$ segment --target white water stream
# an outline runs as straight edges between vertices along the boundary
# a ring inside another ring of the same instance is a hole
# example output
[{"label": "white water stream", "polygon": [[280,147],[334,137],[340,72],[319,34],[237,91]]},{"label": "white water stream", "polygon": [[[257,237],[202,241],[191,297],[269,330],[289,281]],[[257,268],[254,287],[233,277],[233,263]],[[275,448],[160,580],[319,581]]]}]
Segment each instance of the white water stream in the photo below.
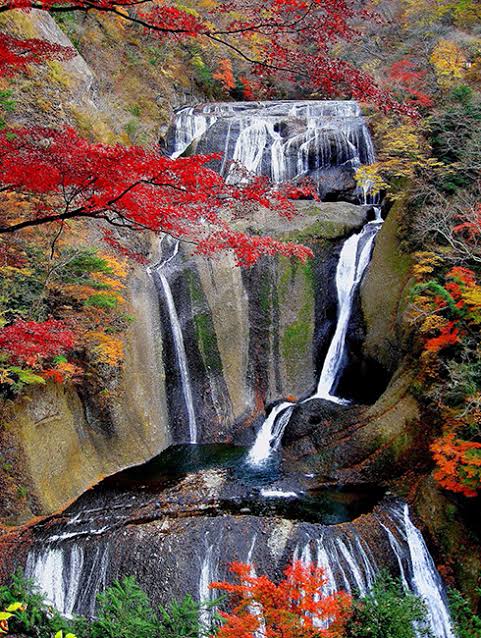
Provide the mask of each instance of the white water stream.
[{"label": "white water stream", "polygon": [[379,209],[376,209],[376,221],[367,223],[360,232],[353,235],[346,240],[340,254],[336,274],[337,303],[338,307],[336,328],[327,353],[320,376],[315,394],[310,399],[326,399],[340,404],[346,401],[332,393],[343,366],[346,338],[354,300],[356,293],[369,264],[375,238],[382,222]]},{"label": "white water stream", "polygon": [[[426,606],[428,626],[433,638],[455,638],[444,587],[421,533],[411,521],[408,504],[397,502],[388,508],[384,514],[386,524],[379,520],[379,525],[388,541],[399,567],[399,571],[404,587],[422,598]],[[328,581],[324,587],[324,594],[329,595],[340,589],[363,596],[369,592],[381,567],[369,545],[369,536],[365,539],[354,533],[347,531],[344,537],[340,535],[333,537],[327,534],[317,538],[307,540],[303,546],[298,545],[294,553],[294,559],[302,562],[307,565],[314,563],[323,570]]]},{"label": "white water stream", "polygon": [[[376,216],[374,220],[365,224],[361,231],[352,235],[345,241],[341,250],[336,272],[337,308],[337,319],[336,328],[325,358],[315,393],[303,402],[315,399],[322,399],[341,404],[349,403],[334,394],[335,386],[343,367],[347,332],[352,313],[353,304],[360,284],[369,264],[375,239],[382,223],[381,210],[375,207]],[[261,426],[247,459],[252,466],[259,466],[266,463],[271,456],[278,448],[295,406],[293,402],[282,402],[272,409]]]},{"label": "white water stream", "polygon": [[[193,393],[182,329],[169,282],[167,277],[163,272],[166,266],[178,255],[179,249],[179,241],[175,241],[172,255],[150,269],[154,271],[158,277],[161,284],[168,311],[177,362],[181,378],[181,386],[187,412],[189,428],[189,443],[196,444],[198,439],[198,431],[193,397]],[[162,237],[161,244],[162,244],[164,237]]]}]

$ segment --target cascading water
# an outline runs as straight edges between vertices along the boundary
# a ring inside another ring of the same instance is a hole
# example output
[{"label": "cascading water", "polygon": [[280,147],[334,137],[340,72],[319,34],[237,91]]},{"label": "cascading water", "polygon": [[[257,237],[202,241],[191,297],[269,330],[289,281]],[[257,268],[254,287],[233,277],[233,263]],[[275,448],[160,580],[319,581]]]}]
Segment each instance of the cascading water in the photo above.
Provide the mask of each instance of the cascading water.
[{"label": "cascading water", "polygon": [[45,595],[47,601],[51,604],[63,615],[68,618],[80,612],[93,616],[95,611],[96,595],[106,587],[109,556],[108,546],[100,545],[89,551],[82,545],[75,543],[61,543],[53,542],[40,550],[35,548],[29,552],[25,567],[25,576],[37,583],[40,589]]},{"label": "cascading water", "polygon": [[338,308],[336,329],[328,349],[315,393],[310,399],[324,399],[339,403],[344,403],[342,399],[333,394],[337,380],[343,364],[346,336],[356,292],[369,263],[375,238],[382,222],[379,209],[377,209],[376,219],[372,222],[367,223],[359,233],[353,235],[346,240],[341,251],[336,272],[336,284]]},{"label": "cascading water", "polygon": [[254,444],[250,450],[248,456],[248,461],[253,465],[258,465],[265,461],[270,455],[279,445],[285,428],[291,416],[294,405],[292,402],[283,402],[273,408],[263,423],[258,433]]},{"label": "cascading water", "polygon": [[[205,628],[211,628],[213,620],[211,581],[227,579],[227,563],[236,557],[251,563],[260,559],[262,571],[273,577],[294,558],[323,567],[328,580],[324,588],[326,595],[340,589],[366,595],[380,570],[386,568],[400,576],[404,585],[425,599],[433,638],[454,638],[442,582],[419,530],[412,523],[407,505],[401,502],[380,503],[373,512],[341,525],[282,518],[288,507],[306,497],[296,484],[256,485],[263,516],[255,516],[237,502],[234,514],[217,513],[220,500],[215,491],[225,478],[208,472],[192,482],[193,492],[206,488],[210,497],[179,516],[169,513],[183,498],[165,494],[166,511],[162,510],[164,493],[157,487],[149,497],[142,484],[141,496],[118,490],[123,498],[112,504],[102,490],[91,496],[96,506],[91,510],[78,508],[88,517],[63,517],[58,527],[69,525],[68,531],[42,527],[26,559],[26,575],[37,581],[51,603],[67,616],[77,613],[95,615],[95,595],[116,577],[134,573],[146,589],[158,604],[167,602],[163,597],[193,592],[203,604],[200,621]],[[308,176],[320,181],[321,173],[337,167],[354,167],[374,161],[373,145],[356,102],[298,102],[217,104],[181,110],[176,117],[171,156],[179,156],[194,142],[200,150],[226,150],[218,169],[231,179],[236,179],[231,159],[243,164],[252,173],[270,175],[274,182]],[[381,219],[379,209],[375,219],[343,242],[336,271],[337,323],[313,398],[342,402],[335,392],[345,357],[346,335],[356,294],[368,264]],[[194,399],[182,328],[169,281],[169,268],[178,256],[179,244],[164,241],[170,254],[150,269],[165,300],[192,443],[198,440]],[[288,401],[277,404],[264,421],[249,455],[250,465],[261,465],[278,447],[296,404]],[[277,516],[265,515],[266,503],[284,503]],[[188,560],[199,546],[205,548],[199,560]],[[97,528],[90,523],[90,512],[99,519]],[[255,638],[265,638],[262,622]],[[261,620],[263,611],[256,606],[255,612]]]},{"label": "cascading water", "polygon": [[400,543],[391,535],[389,539],[393,550],[397,558],[403,582],[408,583],[412,590],[425,601],[430,626],[434,636],[442,638],[455,638],[448,608],[446,594],[439,574],[430,555],[421,533],[413,524],[410,518],[408,506],[405,504],[393,509],[393,516],[403,533],[403,538],[408,549],[408,556],[403,554]]},{"label": "cascading water", "polygon": [[216,567],[219,556],[214,550],[214,546],[207,537],[207,548],[201,565],[199,583],[199,596],[198,600],[203,603],[200,613],[199,619],[201,627],[200,638],[206,634],[206,631],[210,632],[214,626],[215,612],[213,603],[216,598],[214,590],[210,587],[212,582],[216,581],[217,575],[217,571]]},{"label": "cascading water", "polygon": [[[173,157],[179,157],[194,141],[197,153],[221,152],[223,157],[218,169],[231,181],[243,178],[243,171],[258,175],[268,175],[274,183],[279,183],[309,177],[319,184],[323,174],[333,167],[356,168],[361,164],[371,163],[375,160],[371,137],[362,116],[359,105],[353,101],[280,101],[276,102],[256,102],[216,103],[184,108],[177,112],[175,124],[169,139],[168,150]],[[240,178],[237,165],[241,165]]]},{"label": "cascading water", "polygon": [[[376,536],[381,530],[381,536],[376,541],[387,543],[399,568],[399,573],[406,588],[422,598],[426,606],[429,629],[435,638],[454,638],[454,634],[443,583],[435,567],[420,531],[415,527],[410,517],[407,503],[395,502],[382,511],[377,521]],[[297,546],[294,553],[294,558],[306,564],[316,564],[323,569],[328,581],[324,589],[325,594],[329,594],[339,589],[365,596],[372,586],[382,566],[378,560],[374,558],[376,550],[370,546],[369,537],[364,538],[358,533],[349,532],[333,535],[325,534],[320,537],[315,532],[313,539],[310,533],[304,543]]]},{"label": "cascading water", "polygon": [[169,263],[177,257],[179,249],[179,241],[175,241],[172,253],[169,257],[149,269],[149,271],[157,277],[162,289],[166,304],[170,322],[175,349],[176,358],[181,377],[182,391],[185,403],[187,413],[189,428],[189,442],[193,444],[197,443],[198,437],[198,432],[192,388],[182,328],[168,279],[164,272]]}]

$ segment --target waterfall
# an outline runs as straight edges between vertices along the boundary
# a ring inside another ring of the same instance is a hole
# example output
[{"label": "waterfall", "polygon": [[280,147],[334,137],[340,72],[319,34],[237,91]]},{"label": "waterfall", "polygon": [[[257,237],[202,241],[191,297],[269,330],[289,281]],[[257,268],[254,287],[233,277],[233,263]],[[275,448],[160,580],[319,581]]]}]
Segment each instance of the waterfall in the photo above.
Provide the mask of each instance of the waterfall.
[{"label": "waterfall", "polygon": [[[369,263],[374,242],[382,222],[379,209],[376,209],[376,219],[366,224],[359,233],[354,234],[345,241],[342,247],[336,272],[337,308],[337,320],[335,332],[328,349],[315,393],[303,402],[315,399],[322,399],[341,404],[348,402],[333,394],[334,389],[343,365],[346,337],[356,293]],[[264,464],[279,446],[295,405],[291,402],[282,402],[273,408],[264,421],[248,454],[248,463],[256,466]]]},{"label": "waterfall", "polygon": [[373,145],[359,106],[355,101],[275,101],[262,102],[214,103],[184,108],[177,112],[173,129],[169,137],[168,150],[172,157],[179,157],[195,140],[198,152],[207,153],[215,152],[224,155],[219,170],[231,182],[245,179],[242,170],[255,175],[268,175],[275,184],[308,176],[319,184],[322,173],[333,167],[357,168],[361,164],[368,164],[374,161]]},{"label": "waterfall", "polygon": [[155,272],[161,284],[168,311],[174,344],[177,363],[180,371],[182,390],[183,395],[187,412],[189,427],[189,442],[193,444],[197,443],[198,435],[192,388],[183,335],[182,328],[176,308],[171,289],[167,276],[163,272],[166,266],[177,256],[179,249],[179,241],[175,241],[172,255],[149,270]]},{"label": "waterfall", "polygon": [[175,124],[175,147],[171,155],[173,159],[182,155],[192,142],[202,136],[205,132],[216,120],[216,115],[211,116],[204,112],[197,113],[195,107],[185,107],[176,113]]},{"label": "waterfall", "polygon": [[[426,605],[429,623],[433,635],[437,638],[455,638],[450,616],[446,597],[441,578],[436,568],[420,531],[415,527],[410,518],[407,503],[393,509],[393,517],[402,531],[403,539],[407,545],[407,557],[401,553],[401,544],[395,541],[393,535],[389,538],[392,550],[396,555],[403,581],[408,583],[413,592],[422,598]],[[403,565],[407,558],[407,566],[406,571]]]},{"label": "waterfall", "polygon": [[374,241],[381,224],[376,221],[367,223],[360,232],[349,237],[342,247],[336,272],[337,308],[337,322],[335,332],[330,344],[322,369],[315,394],[310,399],[324,399],[343,404],[344,400],[332,394],[343,363],[346,337],[356,291],[369,263]]},{"label": "waterfall", "polygon": [[210,584],[216,579],[216,566],[214,554],[214,545],[209,542],[201,565],[198,591],[199,595],[199,600],[202,604],[199,618],[201,627],[200,637],[204,636],[206,630],[211,631],[214,621],[214,611],[212,604],[215,599],[215,592],[210,588]]},{"label": "waterfall", "polygon": [[[266,631],[265,620],[262,605],[254,600],[249,606],[249,610],[257,619],[259,623],[259,627],[253,634],[253,638],[266,638]],[[257,539],[257,534],[254,534],[249,551],[247,555],[246,563],[251,566],[250,573],[250,577],[258,577],[253,563],[253,554]]]},{"label": "waterfall", "polygon": [[375,527],[369,530],[365,536],[353,527],[346,530],[327,529],[319,538],[313,538],[313,532],[308,532],[306,540],[297,544],[293,558],[307,564],[315,564],[323,569],[328,582],[324,587],[324,593],[328,595],[339,589],[362,596],[367,594],[375,581],[376,575],[387,561],[380,564],[373,557],[379,544],[386,546],[398,568],[398,573],[405,588],[422,598],[426,606],[428,624],[434,638],[455,638],[443,583],[425,543],[421,533],[415,526],[410,518],[408,504],[396,502],[387,507],[377,518]]},{"label": "waterfall", "polygon": [[87,554],[83,546],[75,544],[49,545],[45,548],[34,548],[29,551],[25,567],[25,576],[36,583],[45,596],[47,601],[66,617],[71,618],[75,613],[88,610],[88,615],[93,616],[95,611],[96,595],[106,587],[108,559],[108,547],[100,545]]},{"label": "waterfall", "polygon": [[291,416],[294,404],[290,402],[283,402],[273,408],[263,423],[259,431],[253,446],[250,450],[248,456],[248,462],[252,465],[258,465],[265,461],[279,445],[286,426]]}]

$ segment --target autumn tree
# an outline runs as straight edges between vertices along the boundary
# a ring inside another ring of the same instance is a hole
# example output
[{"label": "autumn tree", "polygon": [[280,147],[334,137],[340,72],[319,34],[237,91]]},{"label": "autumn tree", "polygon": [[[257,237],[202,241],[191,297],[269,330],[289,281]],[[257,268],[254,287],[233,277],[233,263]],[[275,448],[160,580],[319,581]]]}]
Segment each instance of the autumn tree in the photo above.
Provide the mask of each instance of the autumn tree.
[{"label": "autumn tree", "polygon": [[253,573],[251,565],[242,563],[232,563],[231,570],[238,583],[223,582],[213,583],[212,587],[227,594],[232,611],[222,614],[224,623],[215,635],[219,638],[253,638],[260,633],[267,638],[340,638],[350,615],[351,597],[342,591],[327,596],[324,591],[327,580],[322,569],[312,565],[306,566],[299,562],[295,562],[286,568],[283,578],[277,585],[266,576],[258,576]]},{"label": "autumn tree", "polygon": [[402,105],[389,91],[378,87],[370,76],[344,60],[334,52],[340,43],[351,40],[358,35],[354,23],[367,17],[367,13],[350,0],[312,0],[308,3],[304,0],[268,0],[264,3],[257,0],[232,0],[228,3],[214,2],[206,4],[201,11],[161,0],[61,0],[57,3],[50,0],[3,0],[0,13],[15,9],[28,10],[33,8],[53,13],[62,13],[74,11],[109,14],[117,18],[137,25],[159,38],[198,39],[220,46],[248,65],[252,74],[265,85],[280,75],[297,86],[326,95],[349,95],[356,99],[369,102],[382,109],[392,109],[413,114],[414,110],[408,105]]},{"label": "autumn tree", "polygon": [[[417,260],[412,271],[419,283],[414,287],[413,316],[423,343],[423,349],[419,361],[419,383],[423,385],[425,396],[432,400],[440,416],[442,432],[433,442],[431,448],[436,466],[434,476],[444,488],[468,497],[476,496],[481,488],[481,407],[479,353],[479,328],[481,324],[481,289],[476,274],[472,269],[462,266],[454,266],[445,271],[445,261],[442,256],[428,251],[416,254]],[[466,241],[477,241],[478,230],[468,220],[455,227],[454,233],[466,233]]]},{"label": "autumn tree", "polygon": [[287,216],[294,211],[281,190],[272,190],[266,179],[256,178],[246,186],[227,185],[222,177],[206,166],[214,156],[197,156],[173,160],[153,150],[115,145],[92,144],[81,138],[71,129],[56,131],[45,129],[16,129],[13,136],[6,132],[0,132],[2,155],[0,159],[0,187],[3,204],[0,214],[0,234],[11,234],[21,230],[51,223],[64,224],[72,220],[96,219],[123,230],[147,230],[166,233],[195,243],[199,252],[210,253],[225,249],[233,250],[241,264],[251,264],[262,254],[280,253],[306,259],[311,253],[309,249],[263,237],[252,237],[232,229],[227,222],[229,212],[235,218],[240,210],[244,216],[250,207],[264,206]]}]

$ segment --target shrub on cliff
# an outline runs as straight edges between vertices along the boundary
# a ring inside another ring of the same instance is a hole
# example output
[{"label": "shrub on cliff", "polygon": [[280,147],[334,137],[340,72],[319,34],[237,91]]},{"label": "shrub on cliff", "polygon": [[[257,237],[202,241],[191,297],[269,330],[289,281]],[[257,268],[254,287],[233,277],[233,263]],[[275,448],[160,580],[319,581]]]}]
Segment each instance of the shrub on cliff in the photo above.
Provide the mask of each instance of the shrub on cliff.
[{"label": "shrub on cliff", "polygon": [[423,601],[415,595],[403,589],[401,584],[387,573],[383,573],[377,579],[370,593],[354,603],[352,616],[348,627],[347,636],[351,638],[416,638],[422,636],[431,636],[426,621],[426,611]]},{"label": "shrub on cliff", "polygon": [[[450,610],[452,615],[457,637],[460,638],[481,638],[481,617],[473,612],[469,603],[458,590],[450,589],[449,596]],[[478,589],[476,593],[481,594],[481,589]]]}]

